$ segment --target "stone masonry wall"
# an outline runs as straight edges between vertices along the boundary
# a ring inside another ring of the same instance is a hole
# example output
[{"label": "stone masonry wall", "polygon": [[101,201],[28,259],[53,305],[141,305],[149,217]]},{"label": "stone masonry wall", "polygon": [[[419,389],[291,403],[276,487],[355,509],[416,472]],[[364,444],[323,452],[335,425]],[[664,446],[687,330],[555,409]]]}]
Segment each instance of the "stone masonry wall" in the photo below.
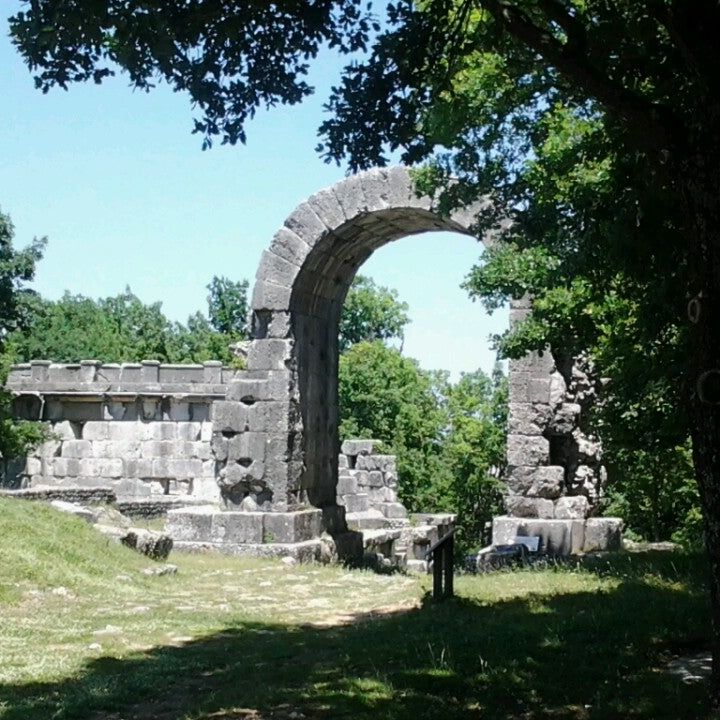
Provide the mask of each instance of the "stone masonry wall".
[{"label": "stone masonry wall", "polygon": [[[596,385],[581,360],[564,357],[547,351],[543,353],[533,353],[520,360],[511,361],[509,365],[509,410],[505,506],[509,516],[525,518],[556,519],[583,519],[593,515],[597,509],[606,478],[600,442],[585,429],[585,420],[596,395]],[[529,300],[517,301],[511,311],[511,323],[522,319],[529,311]]]},{"label": "stone masonry wall", "polygon": [[337,490],[338,504],[345,507],[347,515],[372,511],[380,512],[385,518],[392,519],[407,518],[407,510],[399,501],[397,495],[397,472],[395,456],[374,453],[374,447],[379,442],[375,440],[346,440],[342,445],[338,461],[339,474]]},{"label": "stone masonry wall", "polygon": [[162,495],[185,496],[216,502],[219,494],[210,442],[212,434],[211,408],[214,401],[225,396],[226,384],[236,375],[215,362],[196,366],[165,365],[152,361],[137,364],[105,365],[92,361],[69,365],[41,361],[13,367],[7,385],[15,394],[14,410],[17,417],[46,420],[53,436],[26,459],[6,463],[4,485],[9,486],[104,486],[112,489],[119,497],[139,499]]}]

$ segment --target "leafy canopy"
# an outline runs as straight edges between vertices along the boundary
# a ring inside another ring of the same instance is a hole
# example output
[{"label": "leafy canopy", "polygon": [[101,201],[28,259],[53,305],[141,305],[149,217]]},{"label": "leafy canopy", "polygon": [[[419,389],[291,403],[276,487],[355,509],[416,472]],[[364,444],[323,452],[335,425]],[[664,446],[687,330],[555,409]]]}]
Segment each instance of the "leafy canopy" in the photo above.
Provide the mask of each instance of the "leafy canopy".
[{"label": "leafy canopy", "polygon": [[398,340],[402,343],[404,336],[404,327],[410,322],[407,303],[398,299],[396,290],[376,285],[372,278],[361,275],[356,275],[345,299],[339,325],[339,348],[341,352],[360,342],[378,340]]},{"label": "leafy canopy", "polygon": [[8,336],[27,327],[31,319],[26,310],[27,302],[36,297],[27,285],[34,277],[36,264],[41,258],[47,239],[34,239],[25,249],[17,250],[13,247],[14,228],[9,216],[0,211],[0,459],[19,457],[41,442],[47,434],[39,423],[17,421],[12,418],[12,396],[4,389],[5,381],[14,358],[8,347]]},{"label": "leafy canopy", "polygon": [[259,107],[298,103],[314,90],[305,80],[310,62],[324,45],[347,52],[365,49],[370,32],[379,28],[364,9],[362,0],[315,0],[311,2],[241,2],[211,3],[194,0],[181,3],[90,0],[42,0],[10,18],[11,35],[35,75],[36,86],[45,92],[54,85],[66,88],[70,83],[91,80],[97,84],[115,73],[118,67],[126,71],[134,88],[149,91],[161,78],[177,91],[185,91],[200,112],[194,123],[194,132],[202,134],[204,148],[218,135],[224,143],[246,142],[244,125]]}]

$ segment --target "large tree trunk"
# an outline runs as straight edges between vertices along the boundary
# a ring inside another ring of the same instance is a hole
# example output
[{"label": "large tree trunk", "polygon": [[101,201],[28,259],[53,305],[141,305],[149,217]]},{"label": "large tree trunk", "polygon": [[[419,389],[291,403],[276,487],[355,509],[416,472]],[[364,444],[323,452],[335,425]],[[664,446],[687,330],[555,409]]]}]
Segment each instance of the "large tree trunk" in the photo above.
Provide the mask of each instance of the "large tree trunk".
[{"label": "large tree trunk", "polygon": [[716,147],[708,155],[693,158],[692,169],[687,166],[683,186],[684,203],[693,229],[689,238],[689,296],[697,299],[688,306],[688,321],[690,325],[690,343],[686,395],[689,411],[694,465],[704,518],[705,540],[711,571],[711,594],[713,666],[710,691],[713,708],[720,709],[720,166]]},{"label": "large tree trunk", "polygon": [[712,629],[711,641],[713,656],[713,666],[710,691],[713,708],[720,709],[720,412],[715,408],[696,407],[692,420],[692,432],[694,466],[699,488],[704,520],[706,546],[710,561]]}]

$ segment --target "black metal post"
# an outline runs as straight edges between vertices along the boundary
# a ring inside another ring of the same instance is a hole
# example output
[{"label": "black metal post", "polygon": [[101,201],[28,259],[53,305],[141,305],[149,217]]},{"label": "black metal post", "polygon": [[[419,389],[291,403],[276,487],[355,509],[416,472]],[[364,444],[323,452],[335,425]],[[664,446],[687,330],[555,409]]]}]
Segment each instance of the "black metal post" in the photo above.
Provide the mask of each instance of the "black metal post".
[{"label": "black metal post", "polygon": [[437,601],[441,600],[443,595],[443,590],[442,586],[443,582],[442,552],[442,548],[437,548],[432,552],[433,564],[433,599]]},{"label": "black metal post", "polygon": [[445,544],[443,548],[444,554],[444,578],[445,582],[444,595],[445,598],[453,597],[454,591],[453,583],[454,577],[454,569],[453,565],[454,557],[454,536],[450,536]]}]

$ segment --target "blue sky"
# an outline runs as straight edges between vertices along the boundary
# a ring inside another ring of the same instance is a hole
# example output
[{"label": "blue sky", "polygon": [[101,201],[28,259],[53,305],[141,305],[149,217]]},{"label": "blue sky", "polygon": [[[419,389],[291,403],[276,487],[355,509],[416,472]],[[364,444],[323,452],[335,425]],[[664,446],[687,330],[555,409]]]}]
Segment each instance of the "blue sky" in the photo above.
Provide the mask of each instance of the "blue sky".
[{"label": "blue sky", "polygon": [[[248,145],[201,150],[201,137],[191,134],[193,112],[187,97],[162,86],[148,94],[132,90],[122,75],[101,86],[79,85],[44,95],[34,89],[32,78],[9,41],[5,16],[0,19],[0,95],[4,111],[0,115],[0,209],[13,217],[17,245],[24,245],[34,236],[48,236],[49,243],[33,286],[46,297],[57,298],[66,290],[94,297],[117,294],[127,285],[146,302],[161,300],[167,316],[180,320],[205,307],[206,285],[214,274],[252,281],[261,254],[287,215],[309,195],[345,177],[345,169],[325,164],[314,152],[323,104],[343,62],[328,54],[315,66],[311,79],[318,93],[301,105],[260,112],[248,128]],[[479,255],[480,245],[465,236],[438,233],[406,238],[379,249],[360,270],[381,284],[394,287],[409,305],[412,322],[407,331],[404,352],[418,359],[425,369],[449,369],[453,376],[480,367],[490,369],[495,358],[487,337],[506,328],[507,312],[497,312],[490,318],[458,286]]]}]

